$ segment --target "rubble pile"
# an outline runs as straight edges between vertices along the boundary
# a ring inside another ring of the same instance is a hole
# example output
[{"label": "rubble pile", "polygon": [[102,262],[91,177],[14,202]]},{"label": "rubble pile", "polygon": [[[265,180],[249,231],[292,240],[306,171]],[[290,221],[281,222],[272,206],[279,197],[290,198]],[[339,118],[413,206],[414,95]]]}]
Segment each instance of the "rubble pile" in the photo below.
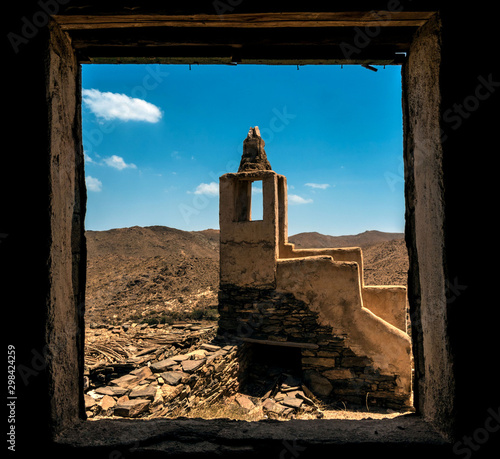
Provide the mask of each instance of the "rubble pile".
[{"label": "rubble pile", "polygon": [[258,395],[249,395],[244,392],[241,378],[248,360],[245,346],[214,341],[216,325],[178,324],[161,328],[149,326],[121,327],[93,330],[87,335],[87,354],[85,378],[85,407],[88,418],[115,417],[140,418],[188,416],[194,410],[197,414],[216,404],[232,404],[238,407],[240,412],[257,418],[290,419],[305,414],[321,417],[321,412],[313,395],[298,379],[284,373],[274,374],[271,385],[267,391]]}]

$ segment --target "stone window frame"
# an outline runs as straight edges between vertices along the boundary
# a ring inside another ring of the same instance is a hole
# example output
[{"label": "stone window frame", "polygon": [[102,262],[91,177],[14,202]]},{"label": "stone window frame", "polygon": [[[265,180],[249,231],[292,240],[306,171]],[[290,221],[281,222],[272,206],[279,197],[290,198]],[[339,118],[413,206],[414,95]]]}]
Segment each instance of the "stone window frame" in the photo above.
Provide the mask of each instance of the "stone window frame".
[{"label": "stone window frame", "polygon": [[[312,451],[330,451],[334,445],[341,448],[355,445],[410,447],[416,452],[430,445],[438,450],[449,445],[445,438],[450,432],[453,391],[445,319],[436,317],[435,308],[446,308],[446,295],[444,266],[434,260],[443,259],[443,223],[441,162],[442,156],[439,116],[440,24],[436,15],[418,30],[403,71],[404,154],[406,201],[406,235],[410,258],[410,274],[409,297],[412,309],[414,351],[417,367],[416,401],[417,415],[398,420],[365,422],[361,431],[359,423],[347,421],[321,421],[322,428],[318,429],[317,421],[262,426],[257,423],[237,432],[236,423],[228,421],[159,420],[142,422],[99,421],[83,422],[83,315],[80,308],[84,287],[80,276],[70,269],[58,272],[52,279],[53,297],[49,297],[50,325],[45,325],[50,347],[68,351],[63,358],[53,358],[47,376],[51,392],[48,418],[57,445],[63,450],[83,452],[93,448],[106,453],[140,450],[153,453],[169,450],[169,444],[184,442],[177,436],[183,433],[204,442],[213,437],[219,452],[227,451],[230,456],[236,449],[258,451],[264,447],[281,452],[292,442],[296,453],[306,446],[295,446],[296,439],[304,441]],[[48,75],[47,89],[54,97],[47,97],[47,108],[54,116],[49,119],[49,130],[52,134],[49,155],[52,161],[57,156],[57,165],[52,162],[52,173],[57,174],[58,167],[66,167],[68,173],[54,176],[51,182],[52,215],[50,224],[55,236],[65,233],[64,240],[52,239],[50,263],[66,267],[69,259],[76,271],[83,269],[85,246],[83,234],[84,197],[83,154],[81,143],[81,120],[79,116],[81,76],[77,59],[66,36],[54,23],[49,26]],[[71,110],[80,124],[79,128],[65,118],[66,113],[71,118]],[[58,328],[57,321],[65,321],[66,332]],[[427,371],[425,380],[419,381],[419,371]],[[66,135],[71,142],[57,142]],[[449,386],[444,388],[438,383],[449,381]],[[414,107],[423,105],[425,109],[416,111]]]}]

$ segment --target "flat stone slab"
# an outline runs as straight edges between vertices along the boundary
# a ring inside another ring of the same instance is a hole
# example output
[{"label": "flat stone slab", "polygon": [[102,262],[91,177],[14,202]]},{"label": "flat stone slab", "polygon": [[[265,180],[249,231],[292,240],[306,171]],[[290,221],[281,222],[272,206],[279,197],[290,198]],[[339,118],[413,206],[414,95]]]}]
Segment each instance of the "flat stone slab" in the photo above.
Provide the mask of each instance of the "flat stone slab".
[{"label": "flat stone slab", "polygon": [[161,376],[166,384],[177,386],[184,377],[188,376],[188,374],[180,371],[169,371],[161,373]]},{"label": "flat stone slab", "polygon": [[90,395],[86,394],[84,394],[84,398],[85,406],[86,409],[92,408],[97,403]]},{"label": "flat stone slab", "polygon": [[141,414],[147,410],[150,404],[150,400],[138,399],[133,399],[135,400],[130,400],[119,403],[117,403],[114,409],[114,415],[118,416],[127,417],[135,417]]},{"label": "flat stone slab", "polygon": [[[105,395],[112,396],[116,395],[112,388],[108,386],[103,386],[105,387],[100,387],[96,389],[95,388],[95,393],[101,395]],[[126,392],[126,389],[122,389],[125,390]]]},{"label": "flat stone slab", "polygon": [[170,367],[175,365],[176,361],[170,358],[151,364],[149,368],[154,372],[162,372],[166,370]]},{"label": "flat stone slab", "polygon": [[247,397],[243,395],[238,395],[235,400],[238,404],[238,405],[247,410],[250,410],[254,408],[255,406],[255,404]]},{"label": "flat stone slab", "polygon": [[125,388],[127,388],[137,384],[139,382],[140,378],[137,376],[130,374],[128,374],[113,380],[109,383],[115,385]]},{"label": "flat stone slab", "polygon": [[111,395],[116,396],[120,397],[128,393],[130,389],[118,386],[107,386],[112,390],[113,394]]},{"label": "flat stone slab", "polygon": [[138,377],[141,380],[152,375],[152,373],[151,369],[147,366],[142,366],[144,367],[141,367],[131,371],[132,372],[128,373]]},{"label": "flat stone slab", "polygon": [[279,403],[275,403],[272,399],[268,399],[264,401],[263,405],[262,405],[264,409],[270,412],[272,412],[276,414],[280,414],[287,408]]},{"label": "flat stone slab", "polygon": [[205,364],[206,360],[207,359],[198,359],[196,360],[186,360],[181,362],[182,368],[184,372],[190,373],[195,371],[200,368]]},{"label": "flat stone slab", "polygon": [[222,348],[219,346],[205,343],[200,346],[202,350],[203,349],[206,350],[210,352],[214,352],[219,350]]},{"label": "flat stone slab", "polygon": [[141,381],[153,374],[150,368],[146,366],[138,368],[125,375],[114,380],[110,381],[110,384],[126,388],[129,388],[136,385]]},{"label": "flat stone slab", "polygon": [[299,407],[303,404],[303,400],[295,397],[290,397],[288,396],[279,402],[283,405],[293,408],[301,408]]},{"label": "flat stone slab", "polygon": [[138,398],[142,398],[152,400],[154,399],[156,392],[156,386],[146,386],[148,387],[134,389],[130,392],[129,397],[131,399]]}]

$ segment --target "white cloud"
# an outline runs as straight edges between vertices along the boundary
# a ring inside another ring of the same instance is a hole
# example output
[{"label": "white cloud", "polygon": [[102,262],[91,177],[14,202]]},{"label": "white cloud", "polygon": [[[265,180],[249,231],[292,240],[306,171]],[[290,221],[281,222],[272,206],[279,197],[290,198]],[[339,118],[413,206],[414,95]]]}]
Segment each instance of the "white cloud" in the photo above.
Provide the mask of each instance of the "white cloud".
[{"label": "white cloud", "polygon": [[331,186],[328,184],[324,184],[310,183],[306,183],[305,185],[312,188],[317,189],[325,189]]},{"label": "white cloud", "polygon": [[288,197],[288,202],[291,204],[306,204],[311,203],[314,201],[311,199],[306,199],[294,194],[289,194]]},{"label": "white cloud", "polygon": [[85,181],[86,179],[86,186],[89,191],[98,192],[102,191],[102,182],[96,178],[90,176],[86,176]]},{"label": "white cloud", "polygon": [[258,187],[254,185],[252,185],[252,191],[253,193],[262,194],[263,192],[262,187]]},{"label": "white cloud", "polygon": [[124,94],[108,92],[102,92],[96,89],[82,89],[82,100],[97,117],[107,120],[118,119],[124,121],[143,121],[153,123],[158,122],[162,116],[160,109],[156,106],[144,100],[136,98],[132,98]]},{"label": "white cloud", "polygon": [[116,155],[112,155],[111,157],[104,158],[104,163],[109,166],[115,168],[119,170],[122,170],[127,168],[131,168],[136,169],[137,167],[134,163],[126,164],[122,157]]},{"label": "white cloud", "polygon": [[95,163],[95,161],[86,153],[84,153],[84,159],[85,163]]},{"label": "white cloud", "polygon": [[218,195],[219,191],[219,185],[215,182],[208,183],[210,184],[202,183],[196,187],[196,191],[195,189],[194,194],[205,195],[214,196]]}]

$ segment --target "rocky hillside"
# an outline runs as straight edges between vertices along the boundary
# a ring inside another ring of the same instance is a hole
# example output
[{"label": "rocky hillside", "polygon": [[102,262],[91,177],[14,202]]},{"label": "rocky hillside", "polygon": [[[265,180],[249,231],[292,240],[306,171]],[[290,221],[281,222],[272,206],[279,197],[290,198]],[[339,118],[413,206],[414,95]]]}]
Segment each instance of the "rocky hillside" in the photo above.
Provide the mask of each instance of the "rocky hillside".
[{"label": "rocky hillside", "polygon": [[88,249],[86,302],[87,306],[87,323],[103,324],[166,319],[181,319],[194,312],[199,315],[198,319],[215,315],[218,284],[218,231],[208,230],[197,232],[188,232],[161,226],[113,229],[108,231],[86,231]]},{"label": "rocky hillside", "polygon": [[[177,320],[188,320],[215,319],[217,315],[217,304],[219,248],[219,230],[189,232],[163,226],[137,227],[86,232],[88,252],[86,301],[87,305],[86,320],[89,325],[116,324],[127,322],[171,322]],[[366,284],[394,284],[405,285],[408,266],[407,254],[402,234],[369,231],[353,236],[328,236],[317,233],[302,233],[289,238],[298,247],[335,247],[358,246],[363,247]]]},{"label": "rocky hillside", "polygon": [[294,243],[296,248],[330,248],[353,247],[359,247],[364,248],[388,241],[403,239],[404,233],[390,233],[371,230],[356,235],[334,236],[325,235],[315,232],[300,233],[289,237],[289,242]]}]

